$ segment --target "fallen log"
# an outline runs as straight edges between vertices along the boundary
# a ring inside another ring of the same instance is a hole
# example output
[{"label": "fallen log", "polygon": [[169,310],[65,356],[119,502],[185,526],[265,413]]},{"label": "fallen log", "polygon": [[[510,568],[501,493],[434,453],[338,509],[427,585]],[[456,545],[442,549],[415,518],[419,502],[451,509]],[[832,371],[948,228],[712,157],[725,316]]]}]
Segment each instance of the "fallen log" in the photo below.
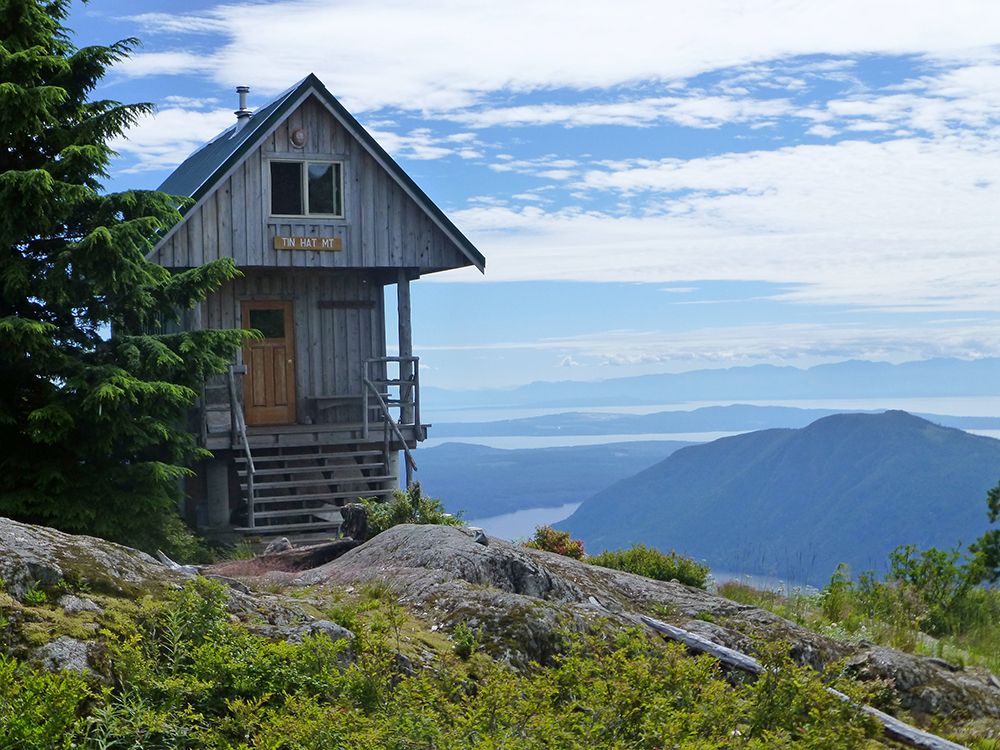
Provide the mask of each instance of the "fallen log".
[{"label": "fallen log", "polygon": [[[640,618],[649,627],[670,639],[682,643],[691,651],[710,655],[722,663],[753,675],[759,675],[765,668],[754,658],[733,649],[715,643],[702,636],[644,615]],[[885,735],[893,740],[921,750],[968,750],[967,747],[923,731],[870,706],[860,705],[860,710],[876,719],[882,724]],[[851,702],[850,698],[842,693],[831,688],[825,688],[828,692],[844,701]]]},{"label": "fallen log", "polygon": [[343,555],[361,544],[353,539],[340,539],[329,542],[310,546],[297,547],[255,557],[249,560],[234,560],[217,563],[204,567],[203,572],[207,574],[237,577],[262,575],[271,571],[292,572],[299,572],[319,567]]}]

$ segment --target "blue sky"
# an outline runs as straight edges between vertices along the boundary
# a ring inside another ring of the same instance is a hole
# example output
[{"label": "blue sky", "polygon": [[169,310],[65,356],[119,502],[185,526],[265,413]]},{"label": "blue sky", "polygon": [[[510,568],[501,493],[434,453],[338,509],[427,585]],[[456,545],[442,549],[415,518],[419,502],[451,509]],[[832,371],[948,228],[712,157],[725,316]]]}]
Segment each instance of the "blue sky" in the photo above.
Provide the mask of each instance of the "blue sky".
[{"label": "blue sky", "polygon": [[414,286],[414,340],[429,383],[446,387],[516,384],[538,379],[590,379],[765,362],[801,366],[852,358],[900,361],[936,356],[1000,356],[1000,4],[990,2],[756,0],[752,2],[565,2],[302,0],[215,3],[202,0],[96,1],[75,6],[69,24],[81,45],[138,36],[144,45],[109,75],[98,94],[126,101],[152,101],[158,110],[121,140],[108,189],[156,187],[182,158],[232,122],[238,83],[251,85],[250,106],[255,107],[314,71],[488,257],[487,276],[463,271],[428,277]]}]

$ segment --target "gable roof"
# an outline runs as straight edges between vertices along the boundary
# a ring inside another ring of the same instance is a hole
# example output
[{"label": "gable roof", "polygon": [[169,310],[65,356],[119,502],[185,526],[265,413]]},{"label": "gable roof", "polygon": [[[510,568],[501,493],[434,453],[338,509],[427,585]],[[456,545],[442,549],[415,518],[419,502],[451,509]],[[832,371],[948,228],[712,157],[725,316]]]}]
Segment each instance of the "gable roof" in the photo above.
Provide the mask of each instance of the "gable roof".
[{"label": "gable roof", "polygon": [[486,259],[445,214],[406,173],[336,98],[314,74],[311,73],[298,83],[252,114],[247,123],[238,128],[236,123],[189,156],[158,188],[161,192],[191,198],[197,203],[223,179],[230,169],[242,161],[283,118],[287,116],[306,94],[312,93],[331,109],[334,116],[363,146],[459,249],[481,272],[485,271]]}]

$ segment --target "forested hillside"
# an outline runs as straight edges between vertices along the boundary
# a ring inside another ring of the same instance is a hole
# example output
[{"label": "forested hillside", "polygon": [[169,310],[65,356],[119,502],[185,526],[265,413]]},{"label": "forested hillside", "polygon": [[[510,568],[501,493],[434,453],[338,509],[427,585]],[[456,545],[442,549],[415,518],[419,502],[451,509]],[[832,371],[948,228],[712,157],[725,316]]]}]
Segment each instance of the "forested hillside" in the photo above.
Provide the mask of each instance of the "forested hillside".
[{"label": "forested hillside", "polygon": [[560,526],[583,538],[591,551],[641,542],[702,558],[718,569],[774,575],[799,582],[824,583],[839,562],[847,562],[855,571],[884,566],[889,551],[902,544],[948,548],[973,541],[988,524],[981,498],[1000,476],[1000,441],[941,427],[901,411],[878,414],[848,414],[823,418],[802,429],[774,429],[740,435],[682,449],[660,463],[593,496]]}]

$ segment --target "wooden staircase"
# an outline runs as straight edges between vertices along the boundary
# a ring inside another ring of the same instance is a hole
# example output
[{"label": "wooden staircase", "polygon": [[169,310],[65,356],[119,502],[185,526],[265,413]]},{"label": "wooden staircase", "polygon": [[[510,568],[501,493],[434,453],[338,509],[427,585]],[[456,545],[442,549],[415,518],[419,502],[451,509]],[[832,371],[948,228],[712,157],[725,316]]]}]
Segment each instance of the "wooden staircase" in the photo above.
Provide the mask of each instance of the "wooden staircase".
[{"label": "wooden staircase", "polygon": [[248,488],[248,458],[238,453],[235,458],[241,493],[253,507],[237,530],[247,536],[256,536],[262,540],[284,536],[297,543],[325,540],[337,535],[341,522],[339,507],[362,498],[387,499],[398,486],[398,476],[390,468],[384,452],[379,446],[368,444],[254,448],[252,456],[253,465],[252,492]]}]

